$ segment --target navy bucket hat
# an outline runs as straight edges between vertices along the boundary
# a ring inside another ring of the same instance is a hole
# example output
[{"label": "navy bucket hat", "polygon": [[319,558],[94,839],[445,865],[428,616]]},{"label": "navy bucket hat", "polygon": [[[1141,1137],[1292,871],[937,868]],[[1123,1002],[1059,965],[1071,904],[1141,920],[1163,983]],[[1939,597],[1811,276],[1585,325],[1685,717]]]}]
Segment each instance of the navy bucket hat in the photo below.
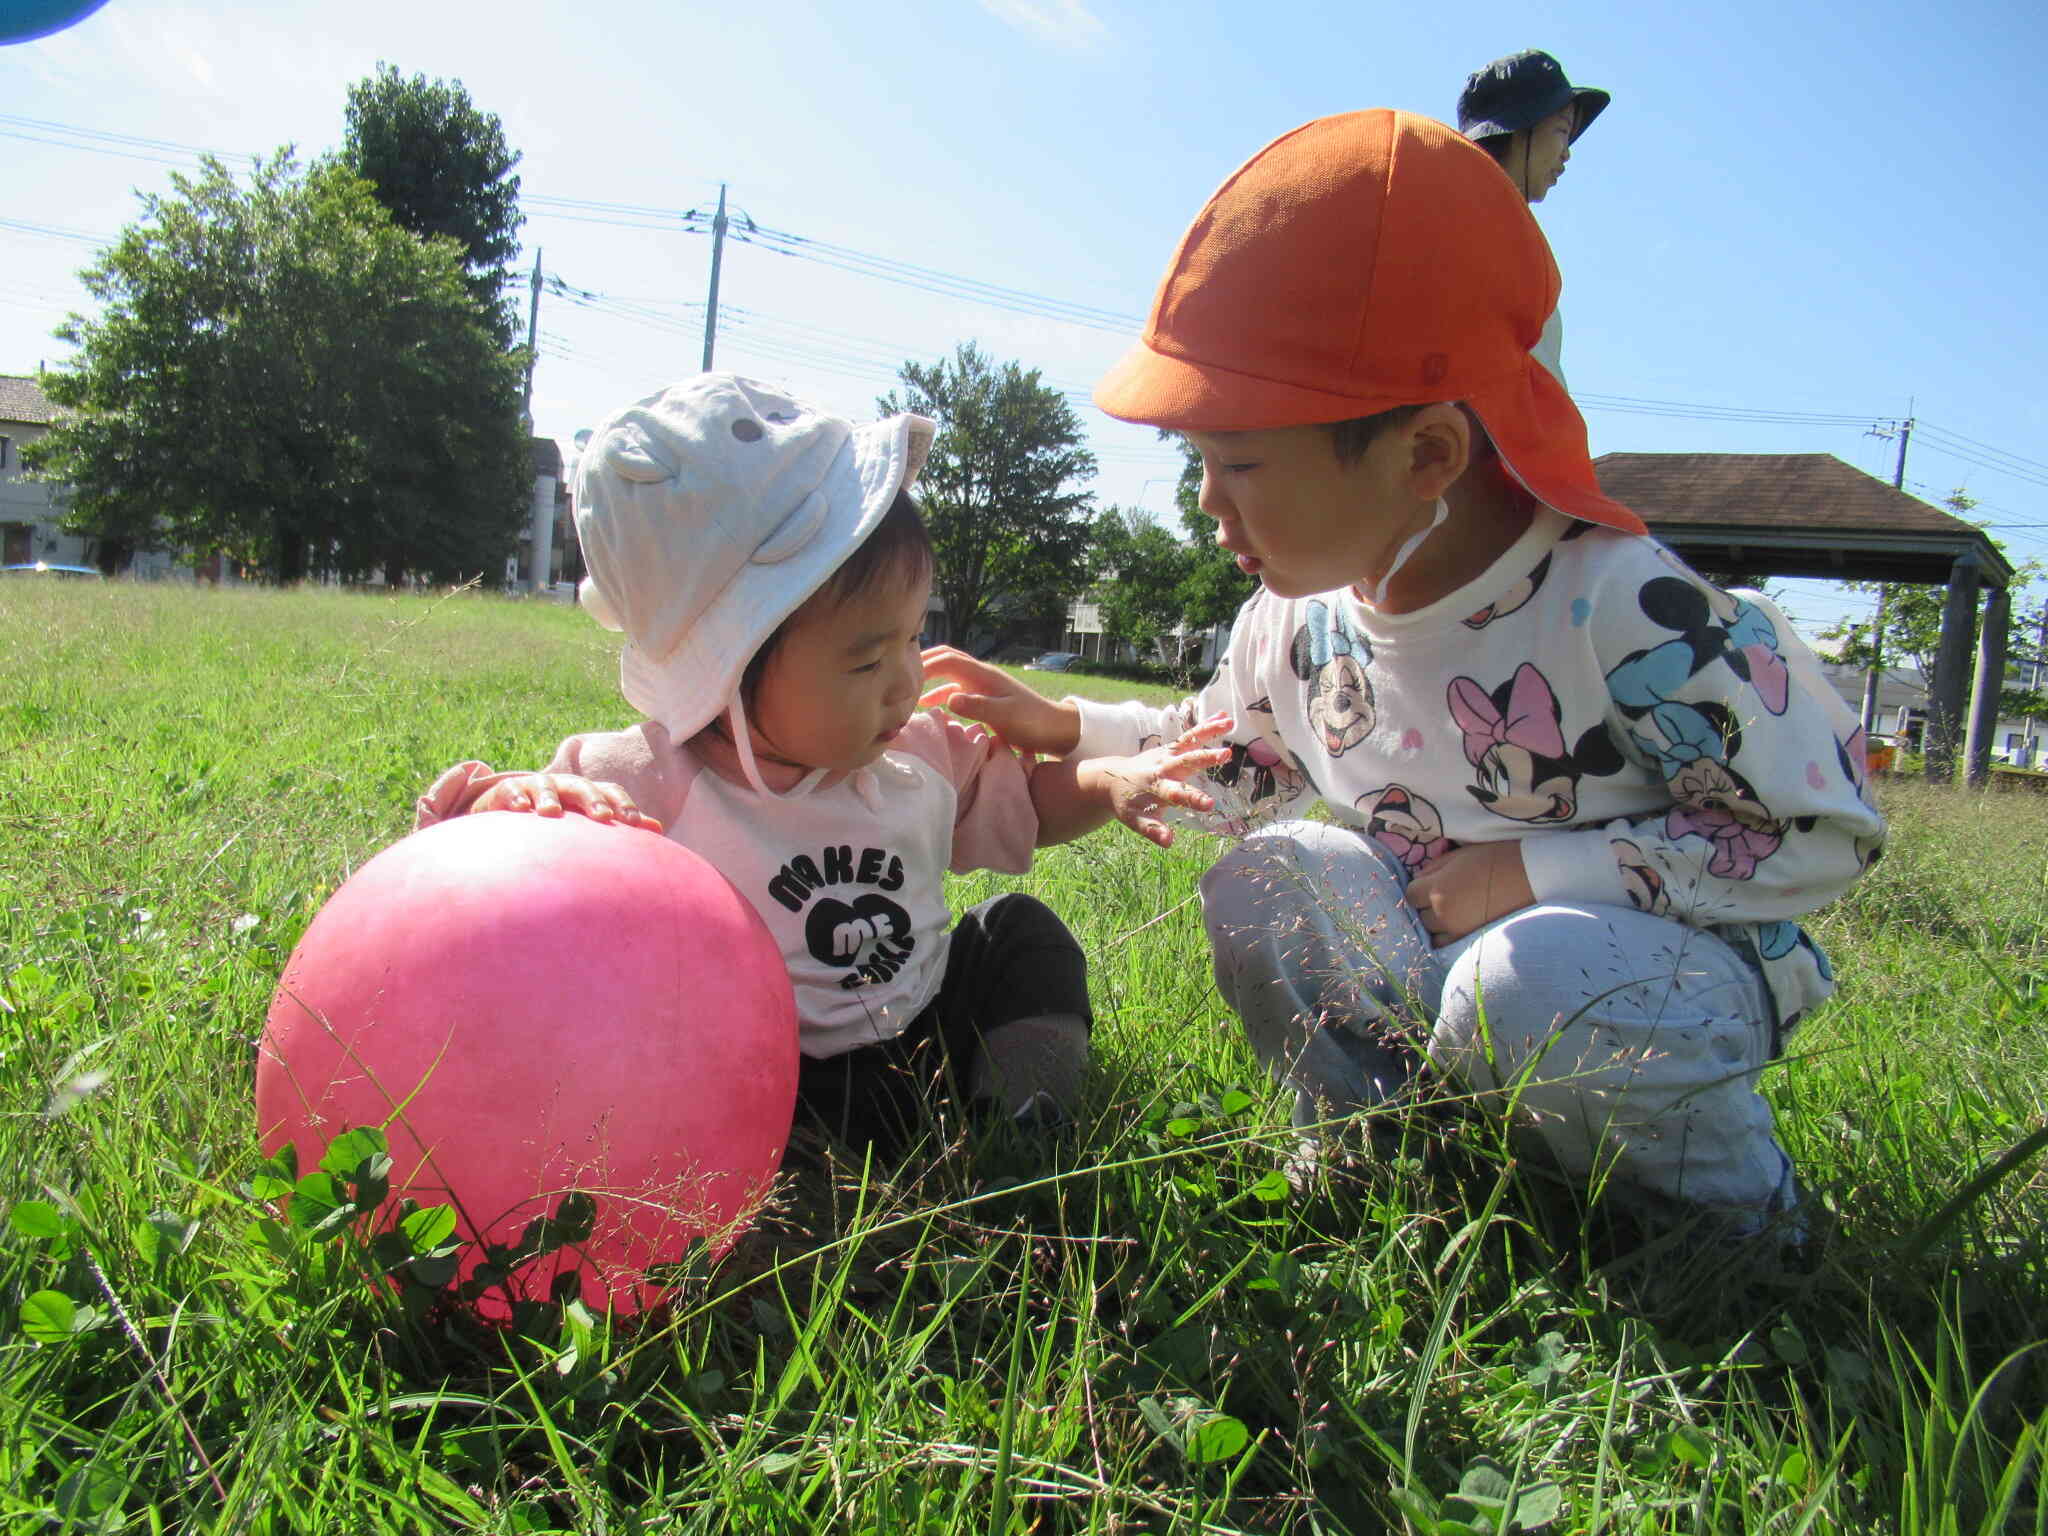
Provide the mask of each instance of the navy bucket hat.
[{"label": "navy bucket hat", "polygon": [[1578,109],[1571,137],[1574,141],[1609,103],[1610,93],[1596,88],[1572,86],[1556,58],[1541,50],[1528,50],[1493,61],[1469,77],[1458,101],[1459,131],[1475,141],[1525,130],[1570,105]]}]

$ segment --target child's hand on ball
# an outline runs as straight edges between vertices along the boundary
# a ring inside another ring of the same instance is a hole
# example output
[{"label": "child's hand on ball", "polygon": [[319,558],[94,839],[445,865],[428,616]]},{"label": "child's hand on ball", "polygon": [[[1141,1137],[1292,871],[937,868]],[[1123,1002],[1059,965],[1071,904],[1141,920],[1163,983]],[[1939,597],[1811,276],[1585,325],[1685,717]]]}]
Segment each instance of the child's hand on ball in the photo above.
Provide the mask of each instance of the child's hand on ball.
[{"label": "child's hand on ball", "polygon": [[504,779],[493,785],[470,806],[470,814],[488,811],[511,811],[557,818],[570,811],[601,823],[611,823],[660,832],[663,824],[641,812],[624,789],[617,785],[566,774],[528,774]]}]

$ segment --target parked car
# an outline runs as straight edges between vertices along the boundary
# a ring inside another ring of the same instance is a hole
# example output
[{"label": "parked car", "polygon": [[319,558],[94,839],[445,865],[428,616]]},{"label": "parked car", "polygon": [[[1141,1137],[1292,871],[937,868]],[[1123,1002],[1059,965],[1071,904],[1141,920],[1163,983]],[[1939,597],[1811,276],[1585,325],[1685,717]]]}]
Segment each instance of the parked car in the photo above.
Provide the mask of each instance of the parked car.
[{"label": "parked car", "polygon": [[1026,670],[1068,671],[1081,659],[1078,653],[1063,651],[1050,651],[1042,654],[1024,664]]},{"label": "parked car", "polygon": [[63,564],[54,564],[39,561],[31,563],[12,564],[0,567],[0,575],[45,575],[62,578],[103,580],[102,572],[93,567]]}]

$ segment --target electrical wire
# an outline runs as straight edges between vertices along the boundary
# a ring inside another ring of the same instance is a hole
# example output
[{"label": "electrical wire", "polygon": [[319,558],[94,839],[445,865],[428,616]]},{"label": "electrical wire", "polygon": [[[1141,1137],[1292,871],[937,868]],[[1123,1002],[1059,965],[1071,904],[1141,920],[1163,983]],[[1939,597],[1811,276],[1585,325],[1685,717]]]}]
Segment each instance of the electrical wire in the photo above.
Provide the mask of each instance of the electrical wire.
[{"label": "electrical wire", "polygon": [[[757,249],[940,296],[1091,329],[1129,334],[1142,326],[1142,317],[1011,287],[760,224],[744,211],[728,216],[728,238]],[[733,344],[772,361],[809,364],[852,378],[895,378],[903,358],[944,354],[834,332],[730,306],[727,335]],[[223,151],[169,139],[122,133],[0,112],[0,136],[43,145],[119,156],[189,170],[205,159],[260,162],[261,155]],[[1897,420],[1884,414],[1773,409],[1587,392],[1574,396],[1581,410],[1687,420],[1815,427],[1866,427],[1871,423]],[[709,235],[709,217],[700,210],[524,193],[520,206],[535,215],[665,232]],[[1934,423],[1914,421],[1918,442],[1938,454],[2042,488],[2048,488],[2048,463],[2005,450]],[[702,339],[702,306],[674,300],[623,300],[571,289],[551,278],[551,291],[574,303],[671,334]],[[105,246],[110,237],[30,221],[0,218],[0,230],[23,236]],[[1167,462],[1170,456],[1111,449],[1106,456],[1125,462]],[[1089,392],[1068,383],[1046,381],[1072,404],[1086,405]],[[664,313],[662,306],[698,311],[684,320]],[[505,273],[506,288],[525,282],[522,274]]]},{"label": "electrical wire", "polygon": [[2018,468],[1981,454],[1956,447],[1941,438],[1930,436],[1921,446],[1941,455],[2018,480],[2025,484],[2048,489],[2048,472],[2037,473]]},{"label": "electrical wire", "polygon": [[1968,445],[1968,439],[1958,440],[1936,429],[1923,434],[1916,431],[1916,443],[1942,455],[2039,487],[2048,488],[2048,467],[2027,467],[2033,462],[1996,450],[1981,451]]},{"label": "electrical wire", "polygon": [[1581,409],[1702,420],[1719,420],[1817,426],[1846,426],[1867,427],[1875,420],[1890,419],[1878,414],[1858,414],[1775,410],[1760,408],[1671,401],[1590,393],[1574,393],[1572,398]]},{"label": "electrical wire", "polygon": [[[31,137],[27,130],[64,136],[56,139],[44,138],[35,141],[73,148],[106,147],[109,152],[150,151],[157,154],[172,153],[188,157],[194,162],[203,156],[225,160],[261,158],[254,155],[221,151],[170,140],[118,133],[0,112],[0,131],[16,137]],[[136,158],[151,158],[139,153]]]},{"label": "electrical wire", "polygon": [[1057,299],[866,252],[838,244],[756,225],[730,231],[728,237],[787,255],[926,291],[1126,335],[1142,328],[1143,317]]},{"label": "electrical wire", "polygon": [[2048,474],[2048,463],[2025,458],[1957,433],[1933,423],[1916,422],[1916,428],[1947,438],[2034,471]]},{"label": "electrical wire", "polygon": [[62,227],[0,217],[0,229],[45,238],[49,238],[100,246],[112,245],[116,238],[89,232],[66,229]]}]

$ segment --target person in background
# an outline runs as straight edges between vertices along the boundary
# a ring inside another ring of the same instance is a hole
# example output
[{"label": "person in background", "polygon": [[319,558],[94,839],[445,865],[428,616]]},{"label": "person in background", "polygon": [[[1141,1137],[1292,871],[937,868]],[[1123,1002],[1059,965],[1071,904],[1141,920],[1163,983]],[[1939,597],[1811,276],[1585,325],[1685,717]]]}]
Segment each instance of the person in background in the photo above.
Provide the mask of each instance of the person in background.
[{"label": "person in background", "polygon": [[[1458,102],[1458,124],[1461,132],[1488,152],[1508,175],[1529,205],[1542,202],[1564,173],[1573,144],[1610,102],[1610,93],[1596,88],[1573,86],[1555,57],[1541,50],[1526,50],[1497,60],[1469,76]],[[1533,355],[1563,384],[1561,362],[1562,325],[1559,310],[1552,309]]]}]

